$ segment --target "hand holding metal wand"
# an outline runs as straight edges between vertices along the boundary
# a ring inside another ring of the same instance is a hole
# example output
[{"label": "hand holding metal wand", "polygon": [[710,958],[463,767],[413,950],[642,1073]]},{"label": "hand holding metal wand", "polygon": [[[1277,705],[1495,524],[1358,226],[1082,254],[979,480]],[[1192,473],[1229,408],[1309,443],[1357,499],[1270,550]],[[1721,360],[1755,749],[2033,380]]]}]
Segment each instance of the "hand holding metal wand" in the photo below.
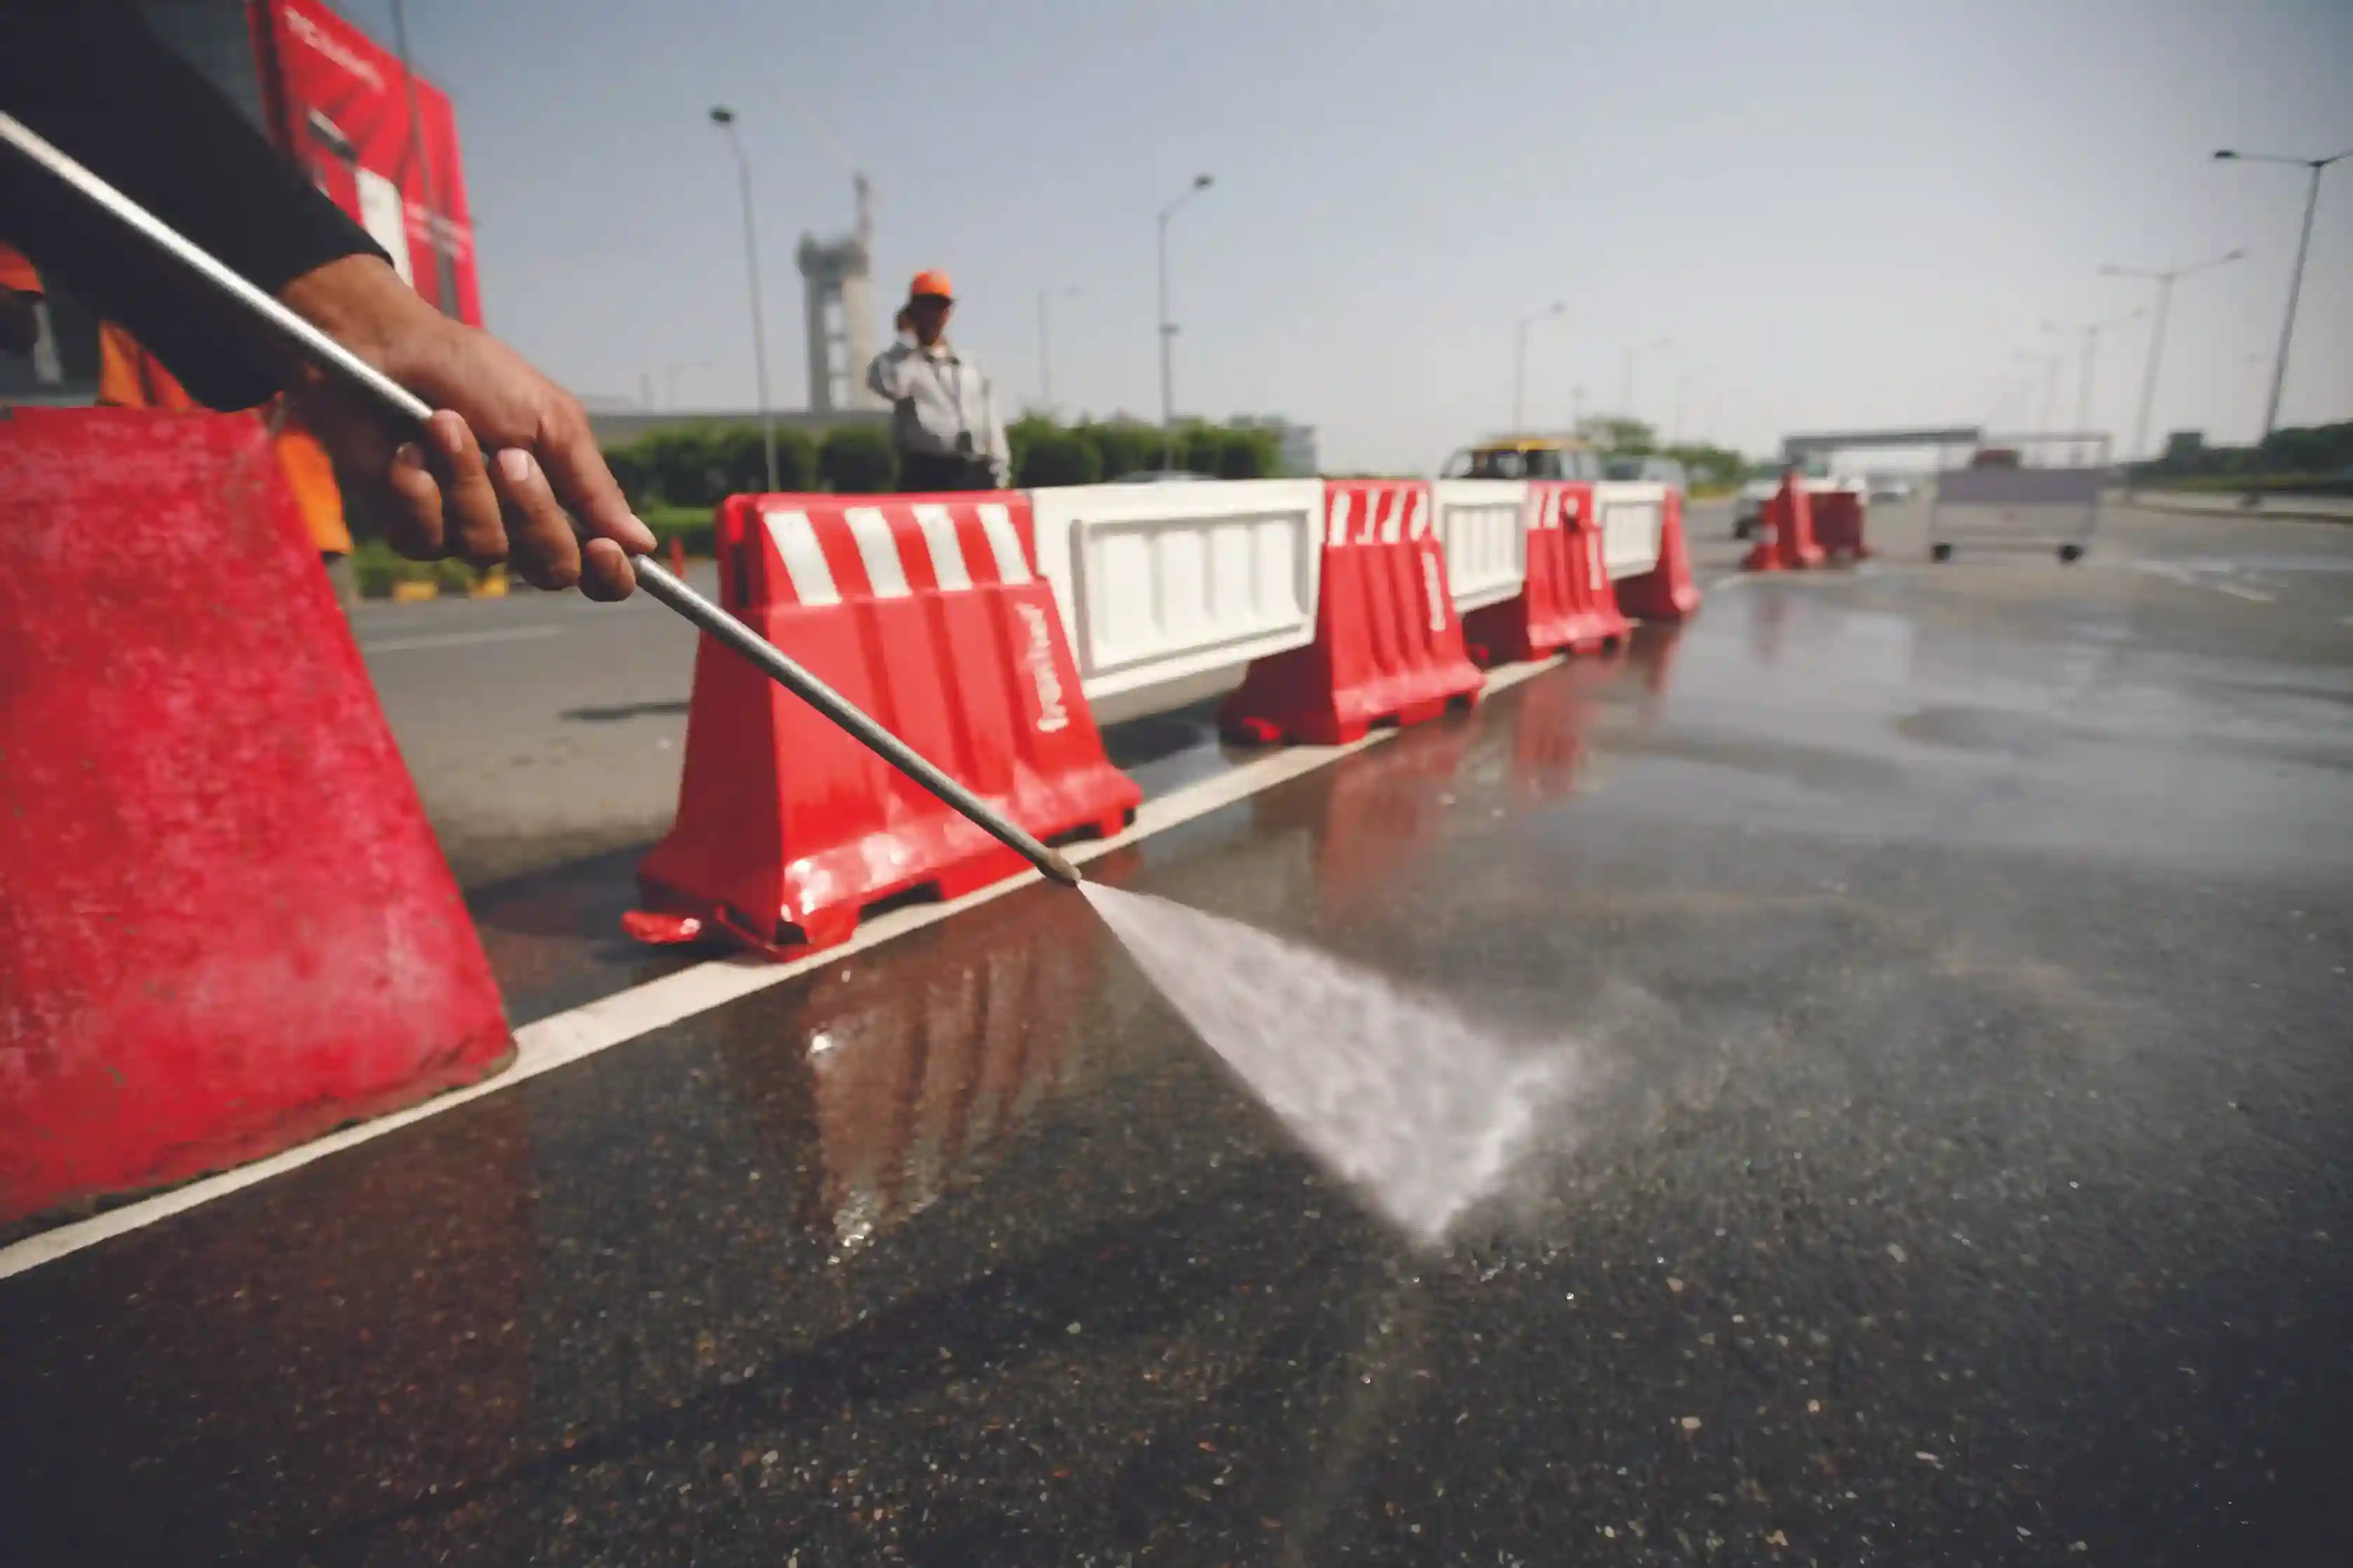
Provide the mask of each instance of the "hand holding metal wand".
[{"label": "hand holding metal wand", "polygon": [[[5,112],[0,112],[0,142],[71,188],[244,308],[258,324],[317,368],[379,404],[387,413],[421,427],[434,412],[423,400],[176,232],[134,201]],[[1033,865],[1050,879],[1075,888],[1082,879],[1070,862],[964,786],[752,629],[646,555],[629,558],[636,580],[646,591],[760,669]]]}]

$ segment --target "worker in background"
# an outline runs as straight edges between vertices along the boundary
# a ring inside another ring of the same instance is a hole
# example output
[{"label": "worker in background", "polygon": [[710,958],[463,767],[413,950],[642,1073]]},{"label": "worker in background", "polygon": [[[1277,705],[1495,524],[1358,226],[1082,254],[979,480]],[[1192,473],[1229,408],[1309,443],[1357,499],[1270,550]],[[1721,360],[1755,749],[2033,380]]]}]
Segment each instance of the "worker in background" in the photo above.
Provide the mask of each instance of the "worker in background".
[{"label": "worker in background", "polygon": [[100,325],[100,374],[96,402],[99,406],[171,412],[198,411],[203,408],[171,372],[118,321],[105,321]]},{"label": "worker in background", "polygon": [[869,387],[892,405],[892,435],[898,457],[902,491],[932,492],[1004,489],[1011,474],[1009,447],[992,386],[976,363],[947,342],[945,329],[955,304],[948,273],[928,268],[913,278],[908,302],[897,318],[900,340],[876,357],[868,374]]},{"label": "worker in background", "polygon": [[0,243],[0,352],[29,356],[34,353],[40,337],[39,306],[46,293],[38,273],[21,253]]},{"label": "worker in background", "polygon": [[17,246],[53,280],[126,328],[194,398],[213,408],[249,409],[287,393],[347,484],[361,489],[396,549],[417,560],[454,555],[480,567],[508,560],[532,584],[617,600],[635,587],[628,554],[651,552],[655,542],[609,475],[578,402],[496,339],[446,316],[401,279],[380,247],[241,118],[237,110],[149,33],[130,0],[0,0],[0,107],[437,410],[424,431],[403,428],[370,399],[346,389],[256,332],[240,310],[41,169],[0,147],[0,240]]},{"label": "worker in background", "polygon": [[282,395],[263,410],[264,422],[270,431],[273,449],[340,603],[348,608],[357,602],[357,589],[349,563],[353,542],[332,458],[324,447],[303,425],[290,400]]}]

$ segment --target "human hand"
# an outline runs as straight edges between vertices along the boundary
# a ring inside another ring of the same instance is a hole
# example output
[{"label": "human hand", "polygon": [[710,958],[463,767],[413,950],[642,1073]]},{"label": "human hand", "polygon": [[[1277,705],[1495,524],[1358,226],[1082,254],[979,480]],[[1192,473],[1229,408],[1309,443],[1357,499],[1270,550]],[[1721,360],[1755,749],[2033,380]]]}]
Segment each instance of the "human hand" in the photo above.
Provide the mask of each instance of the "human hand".
[{"label": "human hand", "polygon": [[636,585],[628,556],[652,552],[656,542],[610,477],[578,402],[497,339],[441,314],[375,256],[353,256],[324,265],[286,285],[280,295],[289,307],[438,409],[423,432],[400,429],[375,402],[308,365],[297,374],[294,394],[303,422],[330,448],[346,482],[366,488],[395,549],[415,560],[454,555],[478,567],[511,560],[523,579],[546,590],[578,586],[592,600],[624,599]]}]

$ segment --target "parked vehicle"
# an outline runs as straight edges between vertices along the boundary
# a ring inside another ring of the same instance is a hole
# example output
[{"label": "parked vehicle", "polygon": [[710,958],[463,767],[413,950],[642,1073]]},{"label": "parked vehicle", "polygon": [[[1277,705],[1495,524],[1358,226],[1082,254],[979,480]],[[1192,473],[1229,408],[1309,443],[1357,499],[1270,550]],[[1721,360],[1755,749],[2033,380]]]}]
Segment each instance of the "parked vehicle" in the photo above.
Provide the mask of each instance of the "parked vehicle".
[{"label": "parked vehicle", "polygon": [[1688,492],[1686,471],[1679,460],[1655,456],[1617,455],[1605,459],[1602,464],[1602,477],[1609,480],[1659,483],[1681,492]]},{"label": "parked vehicle", "polygon": [[1732,533],[1735,539],[1745,540],[1752,536],[1764,506],[1780,488],[1783,470],[1779,465],[1765,465],[1754,469],[1736,494]]},{"label": "parked vehicle", "polygon": [[1603,477],[1599,458],[1586,444],[1570,439],[1545,437],[1504,437],[1454,452],[1441,468],[1440,478],[1520,479],[1592,479]]}]

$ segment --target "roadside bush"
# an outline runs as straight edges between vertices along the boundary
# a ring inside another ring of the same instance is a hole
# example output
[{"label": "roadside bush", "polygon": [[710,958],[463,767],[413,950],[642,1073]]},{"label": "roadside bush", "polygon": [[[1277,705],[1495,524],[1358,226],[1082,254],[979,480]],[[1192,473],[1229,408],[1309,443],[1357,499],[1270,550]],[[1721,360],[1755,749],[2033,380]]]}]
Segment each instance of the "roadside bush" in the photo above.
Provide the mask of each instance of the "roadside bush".
[{"label": "roadside bush", "polygon": [[[605,451],[606,462],[638,510],[657,506],[702,507],[712,505],[729,494],[759,492],[767,489],[764,435],[757,425],[723,426],[707,422],[657,429]],[[805,431],[784,426],[777,431],[778,489],[788,492],[813,489],[817,477],[817,447]]]},{"label": "roadside bush", "polygon": [[1278,471],[1281,458],[1280,439],[1271,431],[1226,427],[1216,432],[1219,437],[1211,462],[1200,469],[1222,479],[1241,479],[1271,477]]},{"label": "roadside bush", "polygon": [[887,493],[893,488],[896,473],[896,458],[887,429],[878,426],[845,426],[828,430],[818,450],[818,468],[827,489],[839,494]]},{"label": "roadside bush", "polygon": [[603,456],[617,482],[634,507],[640,509],[654,503],[658,497],[650,468],[636,443],[628,443],[605,449]]},{"label": "roadside bush", "polygon": [[[723,479],[723,488],[703,497],[665,499],[695,504],[714,504],[728,494],[754,493],[767,489],[764,433],[757,426],[722,427],[715,432],[713,468]],[[817,480],[817,447],[805,431],[782,426],[776,431],[777,489],[782,492],[808,492]]]},{"label": "roadside bush", "polygon": [[1098,473],[1107,480],[1135,470],[1158,468],[1161,465],[1162,435],[1155,427],[1127,421],[1082,423],[1072,433],[1096,451]]},{"label": "roadside bush", "polygon": [[659,554],[666,556],[670,541],[678,538],[688,554],[706,558],[715,553],[715,525],[712,508],[657,505],[639,508],[638,515],[655,535]]},{"label": "roadside bush", "polygon": [[1022,488],[1092,484],[1103,477],[1098,450],[1072,432],[1050,426],[1031,436],[1018,450],[1014,481]]}]

